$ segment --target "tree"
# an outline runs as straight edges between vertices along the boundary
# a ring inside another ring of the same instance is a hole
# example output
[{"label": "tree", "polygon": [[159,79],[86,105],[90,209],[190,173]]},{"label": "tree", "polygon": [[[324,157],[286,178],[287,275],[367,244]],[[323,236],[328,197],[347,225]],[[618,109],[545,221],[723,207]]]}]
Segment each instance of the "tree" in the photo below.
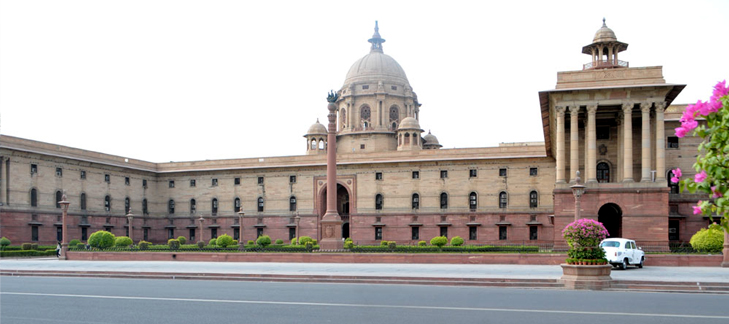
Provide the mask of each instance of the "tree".
[{"label": "tree", "polygon": [[[693,166],[697,174],[693,179],[680,180],[682,173],[680,169],[673,170],[674,176],[670,181],[674,183],[680,182],[681,191],[686,190],[692,193],[701,192],[710,195],[710,199],[698,202],[693,211],[694,214],[713,215],[718,215],[720,219],[720,225],[725,231],[729,231],[729,102],[728,89],[725,80],[716,84],[712,96],[708,102],[699,101],[695,104],[687,106],[680,120],[682,125],[675,129],[677,137],[683,137],[691,131],[703,140],[698,147],[698,154],[696,162]],[[705,118],[705,124],[699,125],[697,118]]]}]

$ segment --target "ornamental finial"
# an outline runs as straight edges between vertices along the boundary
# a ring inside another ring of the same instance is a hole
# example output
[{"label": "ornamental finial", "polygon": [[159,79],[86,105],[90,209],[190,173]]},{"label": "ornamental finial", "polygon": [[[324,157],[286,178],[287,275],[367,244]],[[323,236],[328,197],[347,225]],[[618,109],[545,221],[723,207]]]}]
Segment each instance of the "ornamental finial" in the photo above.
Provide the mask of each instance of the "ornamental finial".
[{"label": "ornamental finial", "polygon": [[329,94],[328,93],[327,101],[330,103],[334,103],[339,99],[339,95],[331,90]]},{"label": "ornamental finial", "polygon": [[606,24],[606,20],[604,16],[603,19],[603,26],[601,27],[607,27]]}]

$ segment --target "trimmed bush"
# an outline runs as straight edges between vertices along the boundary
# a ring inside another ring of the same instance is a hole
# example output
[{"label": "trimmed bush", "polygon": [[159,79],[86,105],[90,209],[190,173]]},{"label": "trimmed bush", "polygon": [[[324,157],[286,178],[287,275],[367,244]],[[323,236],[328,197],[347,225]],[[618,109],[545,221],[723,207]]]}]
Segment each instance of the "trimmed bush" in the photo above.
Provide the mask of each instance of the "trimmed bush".
[{"label": "trimmed bush", "polygon": [[141,250],[148,250],[151,243],[146,241],[143,241],[143,240],[139,242],[138,247]]},{"label": "trimmed bush", "polygon": [[431,239],[430,244],[439,247],[437,248],[441,248],[444,246],[448,243],[448,241],[447,237],[443,236],[438,236]]},{"label": "trimmed bush", "polygon": [[380,246],[387,247],[389,242],[385,240],[383,240],[380,242]]},{"label": "trimmed bush", "polygon": [[2,248],[9,246],[11,243],[11,241],[5,237],[1,237],[3,238],[0,238],[0,246],[4,247]]},{"label": "trimmed bush", "polygon": [[77,249],[80,250],[84,250],[85,248],[85,244],[80,242],[75,245],[76,250]]},{"label": "trimmed bush", "polygon": [[176,239],[169,239],[168,242],[169,249],[174,250],[179,249],[180,247],[180,241]]},{"label": "trimmed bush", "polygon": [[297,245],[297,243],[296,238],[295,238],[291,240],[291,245]]},{"label": "trimmed bush", "polygon": [[198,240],[197,245],[199,249],[203,249],[205,246],[205,245],[204,241],[199,241]]},{"label": "trimmed bush", "polygon": [[31,250],[32,248],[32,244],[30,243],[22,243],[21,248],[23,250]]},{"label": "trimmed bush", "polygon": [[312,242],[313,245],[313,239],[311,237],[307,236],[301,236],[300,238],[299,236],[299,240],[298,244],[302,245],[306,245],[307,242]]},{"label": "trimmed bush", "polygon": [[233,245],[235,242],[232,237],[226,234],[222,234],[224,235],[219,236],[216,241],[216,245],[220,247],[224,248],[230,245]]},{"label": "trimmed bush", "polygon": [[352,249],[354,247],[354,243],[350,240],[349,241],[345,241],[344,244],[344,249]]},{"label": "trimmed bush", "polygon": [[[39,250],[39,246],[38,243],[31,243],[31,250]],[[53,248],[55,251],[55,246]]]},{"label": "trimmed bush", "polygon": [[265,248],[267,246],[271,244],[271,240],[269,236],[267,235],[263,235],[259,237],[258,238],[256,241],[257,244]]},{"label": "trimmed bush", "polygon": [[252,240],[248,240],[246,243],[246,245],[253,245],[256,243]]},{"label": "trimmed bush", "polygon": [[453,246],[461,246],[464,244],[464,240],[459,236],[456,236],[452,238],[450,244]]},{"label": "trimmed bush", "polygon": [[395,241],[389,241],[388,244],[388,248],[392,251],[394,251],[396,249],[397,245]]},{"label": "trimmed bush", "polygon": [[208,245],[212,246],[216,246],[217,244],[217,240],[218,239],[214,238],[210,240],[208,244]]},{"label": "trimmed bush", "polygon": [[318,243],[317,239],[312,239],[312,243],[313,245],[317,245]]},{"label": "trimmed bush", "polygon": [[313,242],[309,241],[310,242],[306,242],[305,246],[307,251],[310,252],[312,251],[314,245]]},{"label": "trimmed bush", "polygon": [[724,239],[723,232],[720,228],[713,226],[712,227],[699,230],[698,232],[691,237],[690,242],[691,246],[696,250],[700,252],[717,253],[721,252],[723,248]]},{"label": "trimmed bush", "polygon": [[105,231],[99,231],[92,233],[88,240],[88,244],[92,247],[101,249],[108,248],[113,246],[115,242],[115,237],[112,233]]},{"label": "trimmed bush", "polygon": [[133,245],[133,242],[129,237],[125,236],[120,236],[115,239],[115,246],[118,247],[128,247],[131,245]]},{"label": "trimmed bush", "polygon": [[284,243],[285,242],[281,239],[277,239],[276,241],[275,239],[275,244],[280,245]]},{"label": "trimmed bush", "polygon": [[179,236],[177,239],[180,243],[182,245],[186,244],[187,243],[187,239],[183,236]]},{"label": "trimmed bush", "polygon": [[418,242],[418,246],[427,246],[427,242],[426,241],[422,241],[422,240]]},{"label": "trimmed bush", "polygon": [[74,247],[79,243],[81,243],[81,241],[77,239],[74,239],[72,240],[68,243],[69,248],[70,247]]}]

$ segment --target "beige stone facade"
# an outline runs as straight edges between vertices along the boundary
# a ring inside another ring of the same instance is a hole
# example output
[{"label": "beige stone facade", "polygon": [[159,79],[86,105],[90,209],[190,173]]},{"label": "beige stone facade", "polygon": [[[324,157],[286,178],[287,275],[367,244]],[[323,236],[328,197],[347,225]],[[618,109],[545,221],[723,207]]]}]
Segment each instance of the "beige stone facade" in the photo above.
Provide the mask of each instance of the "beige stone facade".
[{"label": "beige stone facade", "polygon": [[[665,83],[661,67],[632,68],[617,59],[617,53],[628,48],[605,25],[585,51],[593,58],[581,71],[559,72],[556,89],[540,93],[545,142],[504,144],[487,148],[443,149],[434,134],[424,134],[419,123],[420,105],[401,66],[384,52],[378,29],[370,40],[371,52],[354,63],[348,73],[337,103],[337,205],[344,222],[342,235],[364,245],[386,240],[409,244],[441,235],[460,236],[472,244],[522,243],[551,245],[561,241],[560,232],[574,214],[574,199],[569,188],[578,170],[588,182],[581,215],[606,220],[620,232],[630,224],[645,230],[621,233],[649,246],[666,247],[673,227],[677,233],[672,241],[685,241],[708,220],[690,215],[690,205],[701,197],[671,194],[666,178],[670,169],[680,167],[689,174],[699,140],[672,136],[682,106],[670,105],[683,86]],[[225,234],[252,240],[262,233],[287,242],[295,232],[294,216],[301,216],[300,234],[321,238],[320,220],[325,211],[327,129],[318,121],[307,130],[305,155],[283,157],[153,163],[9,136],[0,135],[0,234],[16,243],[35,241],[48,244],[56,241],[61,226],[57,195],[64,190],[70,202],[69,239],[84,239],[96,230],[107,229],[118,235],[128,234],[127,212],[134,214],[131,230],[134,239],[163,242],[170,237],[184,236],[195,241]],[[237,214],[241,208],[246,213],[241,225]],[[198,218],[205,218],[200,234]]]}]

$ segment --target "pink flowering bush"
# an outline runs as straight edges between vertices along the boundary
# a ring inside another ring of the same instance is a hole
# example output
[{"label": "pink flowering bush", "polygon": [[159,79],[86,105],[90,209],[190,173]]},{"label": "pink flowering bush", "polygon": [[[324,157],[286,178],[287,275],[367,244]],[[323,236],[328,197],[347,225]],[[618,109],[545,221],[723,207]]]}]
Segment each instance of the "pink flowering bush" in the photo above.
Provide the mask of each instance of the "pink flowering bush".
[{"label": "pink flowering bush", "polygon": [[566,240],[570,248],[568,252],[568,264],[570,259],[574,260],[589,259],[604,259],[604,250],[597,245],[608,236],[608,232],[601,222],[591,219],[586,219],[582,218],[569,224],[562,230],[562,235]]},{"label": "pink flowering bush", "polygon": [[[680,183],[681,190],[687,190],[692,193],[703,192],[710,195],[710,199],[699,201],[693,209],[693,214],[714,215],[719,215],[721,219],[721,225],[725,230],[729,229],[729,201],[726,196],[729,191],[729,90],[726,85],[726,80],[715,84],[711,99],[705,102],[699,101],[695,104],[687,106],[680,120],[682,125],[675,129],[677,137],[683,137],[692,132],[696,136],[701,137],[702,141],[698,148],[699,154],[693,166],[697,173],[693,179],[680,179],[682,175],[680,168],[673,170],[674,177],[670,180],[674,183]],[[695,118],[704,118],[707,123],[699,125]]]}]

